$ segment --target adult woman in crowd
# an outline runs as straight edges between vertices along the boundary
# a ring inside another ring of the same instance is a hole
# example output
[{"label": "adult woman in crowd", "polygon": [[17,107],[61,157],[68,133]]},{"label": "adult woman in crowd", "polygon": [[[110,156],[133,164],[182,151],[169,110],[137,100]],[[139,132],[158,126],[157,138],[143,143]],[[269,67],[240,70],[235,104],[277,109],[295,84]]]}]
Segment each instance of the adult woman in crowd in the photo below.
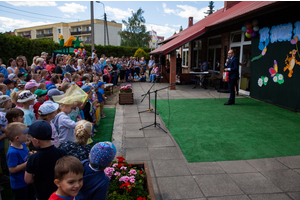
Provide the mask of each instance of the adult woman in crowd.
[{"label": "adult woman in crowd", "polygon": [[17,69],[15,69],[15,72],[16,76],[19,72],[23,72],[26,73],[26,69],[24,69],[24,62],[21,56],[18,56],[16,59],[16,65]]},{"label": "adult woman in crowd", "polygon": [[56,58],[56,62],[57,64],[54,70],[54,73],[58,75],[58,77],[59,75],[61,80],[63,79],[62,76],[63,70],[63,66],[64,60],[62,56],[60,56]]},{"label": "adult woman in crowd", "polygon": [[7,68],[8,74],[15,73],[16,67],[16,61],[12,58],[11,57],[8,61]]},{"label": "adult woman in crowd", "polygon": [[49,73],[53,73],[53,72],[55,68],[54,61],[53,63],[53,58],[51,56],[47,56],[46,61],[46,68]]},{"label": "adult woman in crowd", "polygon": [[127,56],[126,61],[126,75],[125,79],[127,82],[128,78],[128,77],[131,72],[131,63],[132,57],[130,57],[130,60]]},{"label": "adult woman in crowd", "polygon": [[78,59],[77,63],[78,61],[78,65],[77,67],[79,70],[83,70],[86,68],[83,67],[84,63],[83,59],[85,58],[81,59]]},{"label": "adult woman in crowd", "polygon": [[102,76],[102,71],[101,67],[99,63],[98,57],[94,57],[94,61],[93,66],[95,70],[96,75],[98,76]]},{"label": "adult woman in crowd", "polygon": [[74,70],[73,66],[76,60],[73,58],[71,58],[67,60],[67,63],[65,71],[67,71],[72,74],[73,73],[75,72],[75,68]]},{"label": "adult woman in crowd", "polygon": [[35,69],[35,73],[38,73],[45,68],[43,68],[44,59],[40,57],[41,58],[37,58],[36,63],[37,61],[37,65]]},{"label": "adult woman in crowd", "polygon": [[23,60],[23,68],[27,71],[25,72],[30,72],[31,70],[31,66],[28,66],[27,60],[25,56],[21,56],[21,57]]},{"label": "adult woman in crowd", "polygon": [[91,136],[92,132],[92,124],[89,122],[85,120],[82,120],[78,122],[75,128],[74,135],[75,133],[75,142],[71,141],[67,141],[62,143],[59,147],[61,149],[65,150],[67,154],[67,155],[71,155],[76,157],[81,161],[89,158],[89,154],[91,149],[90,146],[87,145],[88,140]]},{"label": "adult woman in crowd", "polygon": [[39,59],[39,56],[35,56],[33,59],[33,61],[31,67],[31,71],[35,71],[35,69],[37,64],[36,61],[38,57]]},{"label": "adult woman in crowd", "polygon": [[140,62],[140,67],[143,68],[144,68],[144,72],[146,72],[146,60],[145,62],[144,57],[141,57]]},{"label": "adult woman in crowd", "polygon": [[118,78],[117,69],[118,71],[117,66],[117,60],[115,59],[114,58],[111,64],[112,68],[112,69],[111,73],[113,77],[113,85],[116,86],[117,86],[117,80]]},{"label": "adult woman in crowd", "polygon": [[120,81],[124,83],[125,81],[125,75],[127,68],[127,61],[125,60],[119,59],[121,60],[119,60],[121,65],[120,74]]},{"label": "adult woman in crowd", "polygon": [[78,60],[76,57],[73,65],[73,68],[75,71],[76,72],[80,70],[78,66]]},{"label": "adult woman in crowd", "polygon": [[138,62],[138,57],[135,58],[134,56],[134,66],[135,72],[137,75],[138,77],[140,73],[140,65],[141,65],[139,61]]}]

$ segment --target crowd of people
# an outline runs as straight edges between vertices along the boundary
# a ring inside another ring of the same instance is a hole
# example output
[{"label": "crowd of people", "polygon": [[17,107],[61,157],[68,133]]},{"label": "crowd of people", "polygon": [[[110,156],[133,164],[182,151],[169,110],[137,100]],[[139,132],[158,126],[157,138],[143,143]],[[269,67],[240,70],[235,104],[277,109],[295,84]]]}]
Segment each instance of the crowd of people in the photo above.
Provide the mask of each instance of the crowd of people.
[{"label": "crowd of people", "polygon": [[[103,170],[110,165],[116,154],[116,150],[112,142],[100,142],[95,144],[91,138],[97,134],[96,126],[100,119],[106,117],[102,110],[106,100],[105,93],[105,83],[111,83],[117,87],[118,82],[135,81],[146,81],[145,73],[148,68],[151,82],[159,72],[153,57],[148,63],[142,57],[139,61],[136,57],[124,58],[114,58],[101,55],[100,60],[94,50],[92,57],[83,57],[64,55],[56,55],[55,59],[43,51],[40,56],[34,56],[32,65],[28,66],[26,56],[19,56],[15,59],[9,59],[7,66],[3,66],[0,58],[0,151],[1,165],[0,184],[10,182],[16,200],[36,199],[40,200],[53,199],[73,199],[75,195],[77,199],[105,199],[109,181]],[[58,97],[72,94],[69,90],[81,88],[85,96],[84,101],[74,101],[69,103],[56,101]],[[87,189],[92,183],[94,189]]]}]

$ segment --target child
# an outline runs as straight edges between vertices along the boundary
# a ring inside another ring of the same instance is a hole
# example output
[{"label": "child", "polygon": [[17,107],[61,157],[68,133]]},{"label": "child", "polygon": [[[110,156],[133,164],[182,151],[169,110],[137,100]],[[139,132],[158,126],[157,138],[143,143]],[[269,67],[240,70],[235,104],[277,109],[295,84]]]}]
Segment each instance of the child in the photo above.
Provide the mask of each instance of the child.
[{"label": "child", "polygon": [[18,75],[17,75],[21,83],[26,84],[25,79],[26,78],[28,74],[27,74],[24,72],[19,72]]},{"label": "child", "polygon": [[72,82],[78,83],[76,82],[80,81],[80,76],[78,74],[74,74],[73,76],[72,74]]},{"label": "child", "polygon": [[139,80],[139,75],[138,77],[137,73],[134,73],[134,82],[138,82]]},{"label": "child", "polygon": [[104,169],[109,166],[115,157],[116,153],[114,145],[110,142],[100,142],[95,144],[93,148],[91,149],[89,159],[82,161],[84,169],[83,180],[83,186],[76,197],[76,200],[87,200],[85,199],[94,200],[101,200],[106,199],[106,195],[110,181],[108,177],[104,174]]},{"label": "child", "polygon": [[134,78],[133,78],[131,73],[130,72],[127,80],[129,82],[133,82]]},{"label": "child", "polygon": [[112,78],[110,74],[111,69],[110,69],[108,65],[105,65],[104,68],[103,73],[104,71],[104,76],[107,77],[108,77],[109,81],[108,79],[108,83],[111,83],[111,78]]},{"label": "child", "polygon": [[75,195],[77,195],[83,184],[83,173],[84,169],[81,163],[76,157],[72,156],[65,156],[57,160],[54,171],[55,171],[55,178],[54,182],[57,187],[58,187],[57,191],[52,194],[49,199],[50,200],[55,200],[64,199],[73,200]]},{"label": "child", "polygon": [[43,120],[36,120],[29,128],[23,131],[30,135],[32,143],[37,149],[37,153],[30,156],[27,162],[24,179],[26,183],[34,183],[36,191],[36,195],[37,199],[42,200],[48,200],[52,193],[57,190],[57,186],[53,182],[55,164],[58,159],[66,155],[66,152],[60,149],[57,149],[51,142],[52,133],[52,129],[49,123]]},{"label": "child", "polygon": [[139,79],[139,81],[144,82],[146,81],[146,75],[144,75],[143,69],[142,67],[141,73]]},{"label": "child", "polygon": [[5,95],[7,91],[7,86],[5,84],[1,83],[0,84],[0,91]]},{"label": "child", "polygon": [[1,91],[0,94],[0,111],[1,109],[0,116],[0,154],[1,168],[3,173],[3,177],[1,174],[0,179],[0,181],[3,182],[9,181],[9,177],[5,176],[5,174],[8,174],[8,169],[7,164],[4,147],[5,145],[5,139],[6,137],[5,132],[5,128],[7,125],[6,113],[8,108],[11,108],[12,104],[11,99],[9,96],[1,94],[3,93]]},{"label": "child", "polygon": [[41,75],[39,74],[33,74],[32,77],[33,78],[29,81],[33,82],[36,81],[34,82],[39,83],[41,80]]},{"label": "child", "polygon": [[[14,80],[6,79],[2,82],[7,86],[6,91],[6,95],[10,96],[11,93],[13,88],[14,88],[14,83],[17,81]],[[5,94],[4,92],[3,94]]]},{"label": "child", "polygon": [[64,74],[64,78],[63,81],[66,81],[70,83],[71,81],[71,74],[67,72],[67,73]]},{"label": "child", "polygon": [[98,88],[99,88],[97,92],[98,101],[100,104],[100,116],[101,118],[105,118],[106,117],[104,113],[103,115],[103,110],[104,104],[106,100],[105,96],[104,95],[105,91],[104,90],[104,84],[106,83],[102,82],[99,82],[98,84]]},{"label": "child", "polygon": [[72,120],[69,116],[69,115],[72,111],[72,108],[73,104],[71,105],[65,104],[61,104],[61,112],[58,114],[56,116],[53,121],[53,123],[58,130],[59,130],[58,135],[59,133],[59,142],[60,144],[65,141],[75,141],[74,129],[75,129],[77,123]]},{"label": "child", "polygon": [[[95,121],[95,119],[93,119],[93,117],[95,114],[95,112],[93,108],[96,103],[99,103],[96,101],[92,102],[93,93],[92,91],[92,87],[88,85],[84,85],[81,89],[85,91],[88,95],[87,101],[83,109],[82,110],[84,115],[84,119],[92,123],[96,122]],[[97,105],[100,106],[100,105],[101,104]]]},{"label": "child", "polygon": [[34,93],[38,88],[39,84],[38,84],[34,82],[30,82],[30,81],[26,83],[25,88],[26,90],[30,90],[30,91],[33,95]]},{"label": "child", "polygon": [[39,119],[47,121],[51,126],[52,130],[52,139],[54,140],[51,140],[52,144],[56,147],[58,147],[59,143],[59,141],[58,134],[56,128],[51,121],[52,120],[54,119],[57,114],[57,111],[59,107],[59,104],[55,103],[51,101],[47,101],[41,105],[38,110],[39,118]]},{"label": "child", "polygon": [[47,90],[45,90],[37,89],[34,93],[37,97],[37,101],[34,105],[33,107],[36,119],[38,118],[38,114],[39,114],[38,112],[39,108],[45,101],[47,93]]},{"label": "child", "polygon": [[44,83],[49,80],[47,80],[48,71],[46,69],[42,69],[44,70],[41,70],[40,75],[41,75],[41,79],[39,83]]},{"label": "child", "polygon": [[5,78],[4,74],[0,73],[0,83],[4,83],[2,82],[6,79]]},{"label": "child", "polygon": [[44,83],[40,83],[40,86],[39,84],[38,89],[46,90],[46,84]]},{"label": "child", "polygon": [[11,98],[13,105],[14,108],[22,109],[23,105],[22,103],[17,102],[18,98],[18,95],[23,91],[17,91],[19,92],[13,91],[11,94]]},{"label": "child", "polygon": [[20,122],[14,122],[9,124],[6,128],[6,134],[11,143],[8,150],[7,155],[7,161],[10,173],[10,177],[11,187],[13,190],[15,196],[14,200],[23,200],[25,199],[30,200],[34,200],[34,189],[32,185],[25,182],[24,178],[26,162],[30,154],[25,143],[27,140],[27,133],[22,132],[28,127]]},{"label": "child", "polygon": [[24,119],[23,123],[27,126],[30,126],[36,119],[35,115],[32,110],[30,110],[29,106],[34,104],[34,102],[36,97],[37,96],[33,94],[28,90],[24,90],[26,91],[22,91],[18,96],[18,98],[17,102],[19,103],[23,103],[22,109],[24,113]]},{"label": "child", "polygon": [[21,124],[24,120],[24,113],[21,109],[13,108],[9,110],[6,114],[6,118],[9,124],[10,123],[17,122],[21,122]]}]

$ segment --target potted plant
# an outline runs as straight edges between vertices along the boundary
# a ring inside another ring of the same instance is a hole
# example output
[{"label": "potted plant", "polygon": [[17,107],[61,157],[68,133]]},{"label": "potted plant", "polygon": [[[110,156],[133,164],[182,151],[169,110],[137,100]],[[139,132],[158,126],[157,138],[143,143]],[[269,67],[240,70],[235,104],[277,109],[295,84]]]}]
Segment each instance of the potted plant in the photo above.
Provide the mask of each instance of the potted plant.
[{"label": "potted plant", "polygon": [[132,86],[129,84],[125,86],[121,86],[119,95],[119,104],[133,104],[134,102],[132,90]]},{"label": "potted plant", "polygon": [[112,167],[107,167],[104,171],[106,175],[110,178],[110,183],[107,195],[107,200],[155,200],[154,192],[151,180],[148,166],[146,162],[142,163],[136,163],[128,164],[123,157],[117,157],[118,161],[113,161]]}]

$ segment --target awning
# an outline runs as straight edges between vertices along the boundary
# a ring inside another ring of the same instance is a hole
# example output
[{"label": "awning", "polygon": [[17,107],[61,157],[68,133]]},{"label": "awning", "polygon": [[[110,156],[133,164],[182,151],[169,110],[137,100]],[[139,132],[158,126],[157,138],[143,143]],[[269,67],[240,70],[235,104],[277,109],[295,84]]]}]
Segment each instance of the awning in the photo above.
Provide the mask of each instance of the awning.
[{"label": "awning", "polygon": [[277,2],[275,1],[242,1],[244,2],[239,2],[233,5],[226,8],[223,8],[217,11],[182,31],[177,34],[172,36],[161,42],[162,43],[166,43],[149,53],[150,54],[167,54],[183,45],[192,40],[200,36],[209,30],[209,27],[214,25],[223,23],[230,20],[246,15],[254,11],[269,5]]}]

